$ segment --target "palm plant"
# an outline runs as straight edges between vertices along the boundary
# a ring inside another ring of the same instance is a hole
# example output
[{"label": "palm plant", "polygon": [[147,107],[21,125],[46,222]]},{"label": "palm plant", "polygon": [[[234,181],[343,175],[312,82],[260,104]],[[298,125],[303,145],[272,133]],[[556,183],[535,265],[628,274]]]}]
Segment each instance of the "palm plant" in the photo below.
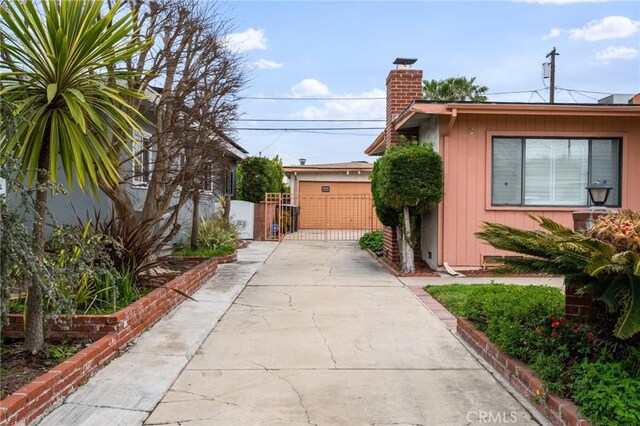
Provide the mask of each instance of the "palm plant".
[{"label": "palm plant", "polygon": [[424,81],[423,86],[423,98],[428,100],[449,101],[451,102],[462,101],[483,102],[487,100],[486,92],[489,89],[485,86],[481,86],[474,84],[476,77],[469,78],[463,77],[453,77],[447,79],[438,81],[436,80]]},{"label": "palm plant", "polygon": [[541,229],[532,231],[523,230],[496,223],[485,223],[483,230],[475,235],[497,249],[524,254],[524,258],[505,258],[503,266],[495,272],[500,273],[536,273],[565,276],[566,284],[574,286],[578,292],[588,294],[604,303],[610,313],[620,312],[613,332],[614,336],[626,340],[640,331],[640,251],[617,251],[615,246],[605,241],[575,232],[547,218],[530,216],[539,223]]},{"label": "palm plant", "polygon": [[[132,129],[139,128],[134,118],[138,114],[124,101],[124,96],[141,97],[138,93],[121,85],[130,80],[131,75],[117,70],[117,65],[128,59],[142,47],[131,35],[134,29],[131,16],[120,11],[120,2],[104,12],[102,0],[75,1],[71,0],[45,0],[37,7],[32,0],[21,2],[4,2],[0,10],[0,49],[2,53],[0,61],[0,96],[17,105],[14,113],[22,117],[10,135],[5,135],[0,151],[0,160],[16,159],[27,173],[29,185],[36,181],[35,214],[33,225],[33,247],[39,258],[43,258],[45,216],[49,183],[57,182],[59,165],[71,187],[74,180],[82,189],[89,188],[96,194],[99,179],[112,186],[118,183],[118,159],[113,143],[126,146],[132,139]],[[28,295],[25,347],[33,351],[43,346],[43,315],[42,284],[34,280],[29,284]]]}]

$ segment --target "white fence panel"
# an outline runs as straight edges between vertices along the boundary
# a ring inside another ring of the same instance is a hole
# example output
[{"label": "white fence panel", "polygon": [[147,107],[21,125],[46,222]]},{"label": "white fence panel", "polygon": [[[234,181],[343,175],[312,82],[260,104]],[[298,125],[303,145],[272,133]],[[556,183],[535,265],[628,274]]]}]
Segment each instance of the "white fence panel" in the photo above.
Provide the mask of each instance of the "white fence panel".
[{"label": "white fence panel", "polygon": [[243,239],[254,239],[254,204],[250,202],[237,200],[231,200],[230,217],[231,221],[239,226],[240,230],[240,237]]}]

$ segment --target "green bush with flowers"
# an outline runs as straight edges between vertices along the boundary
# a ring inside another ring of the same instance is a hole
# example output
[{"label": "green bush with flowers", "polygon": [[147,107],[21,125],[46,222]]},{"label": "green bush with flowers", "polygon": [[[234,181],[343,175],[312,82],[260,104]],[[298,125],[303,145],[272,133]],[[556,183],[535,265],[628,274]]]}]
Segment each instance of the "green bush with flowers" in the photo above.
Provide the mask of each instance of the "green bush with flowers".
[{"label": "green bush with flowers", "polygon": [[640,214],[628,209],[601,216],[587,235],[578,233],[547,218],[531,216],[539,225],[539,229],[529,231],[495,223],[485,223],[481,232],[476,233],[477,237],[485,241],[495,248],[524,255],[520,257],[505,258],[503,266],[495,272],[501,273],[561,275],[565,277],[565,284],[574,287],[579,294],[589,294],[596,302],[593,307],[594,314],[590,321],[601,329],[607,338],[640,342]]},{"label": "green bush with flowers", "polygon": [[539,390],[541,396],[548,392],[571,398],[579,405],[582,412],[595,424],[617,425],[640,424],[640,349],[629,341],[613,340],[600,329],[589,324],[578,322],[563,316],[564,297],[558,289],[543,287],[490,284],[486,285],[453,285],[424,287],[427,291],[457,316],[468,318],[494,342],[503,352],[527,363],[538,376],[544,380],[544,388]]}]

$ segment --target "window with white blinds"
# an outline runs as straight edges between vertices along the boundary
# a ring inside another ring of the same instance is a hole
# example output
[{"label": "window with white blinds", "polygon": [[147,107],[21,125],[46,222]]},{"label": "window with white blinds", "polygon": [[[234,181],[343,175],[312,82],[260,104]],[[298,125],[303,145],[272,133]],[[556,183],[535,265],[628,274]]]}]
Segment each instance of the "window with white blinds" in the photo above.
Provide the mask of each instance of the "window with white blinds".
[{"label": "window with white blinds", "polygon": [[492,205],[501,206],[587,206],[589,201],[585,187],[594,182],[606,183],[614,187],[606,205],[616,206],[620,205],[620,139],[554,138],[518,138],[494,137],[492,149]]}]

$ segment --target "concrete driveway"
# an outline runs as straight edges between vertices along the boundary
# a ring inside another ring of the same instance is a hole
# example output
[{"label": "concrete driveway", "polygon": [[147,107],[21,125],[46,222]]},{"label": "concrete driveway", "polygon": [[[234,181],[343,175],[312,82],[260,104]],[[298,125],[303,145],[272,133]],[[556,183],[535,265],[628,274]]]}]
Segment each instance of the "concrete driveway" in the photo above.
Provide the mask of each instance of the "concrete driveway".
[{"label": "concrete driveway", "polygon": [[383,269],[354,243],[283,242],[259,269],[147,419],[145,424],[234,425],[458,425],[486,423],[488,419],[502,423],[537,424],[528,411],[487,372],[464,347],[415,297],[402,283]]}]

